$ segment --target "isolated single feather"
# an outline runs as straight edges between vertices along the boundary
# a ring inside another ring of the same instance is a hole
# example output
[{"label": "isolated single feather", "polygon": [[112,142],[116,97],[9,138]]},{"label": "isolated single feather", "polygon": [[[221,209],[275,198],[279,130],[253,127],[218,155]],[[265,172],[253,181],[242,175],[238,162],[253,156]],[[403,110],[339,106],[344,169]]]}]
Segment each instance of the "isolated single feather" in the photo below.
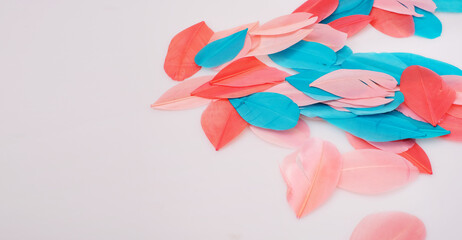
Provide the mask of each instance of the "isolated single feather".
[{"label": "isolated single feather", "polygon": [[206,23],[202,21],[186,29],[179,33],[171,40],[165,60],[164,69],[168,76],[174,80],[181,81],[192,76],[202,68],[195,63],[194,59],[197,53],[207,44],[214,33],[206,24]]},{"label": "isolated single feather", "polygon": [[305,216],[326,202],[331,196],[335,190],[339,179],[342,165],[341,155],[333,144],[317,139],[310,138],[303,146],[300,150],[286,157],[280,165],[281,174],[287,185],[287,200],[298,218]]},{"label": "isolated single feather", "polygon": [[362,219],[356,227],[351,235],[350,240],[372,240],[370,239],[379,240],[422,240],[426,239],[426,229],[424,223],[416,217],[407,213],[401,212],[383,212],[381,213],[371,214]]}]

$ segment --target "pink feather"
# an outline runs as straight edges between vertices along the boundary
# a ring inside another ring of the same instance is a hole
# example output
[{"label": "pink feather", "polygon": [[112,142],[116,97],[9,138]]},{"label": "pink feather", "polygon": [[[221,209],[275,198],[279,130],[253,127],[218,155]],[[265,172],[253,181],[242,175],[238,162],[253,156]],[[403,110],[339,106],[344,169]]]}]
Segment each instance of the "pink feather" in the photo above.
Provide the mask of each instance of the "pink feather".
[{"label": "pink feather", "polygon": [[325,24],[317,24],[312,27],[313,31],[313,32],[308,35],[308,36],[303,39],[306,41],[308,41],[320,43],[325,45],[331,48],[332,50],[337,51],[344,47],[347,39],[347,34],[338,30],[337,30],[330,26]]},{"label": "pink feather", "polygon": [[308,126],[304,121],[300,119],[297,125],[293,128],[288,130],[282,131],[261,128],[253,126],[250,126],[250,129],[260,138],[268,142],[282,147],[289,148],[300,148],[309,137],[310,135],[310,130]]},{"label": "pink feather", "polygon": [[341,177],[339,181],[338,187],[352,192],[369,195],[382,193],[394,190],[416,179],[419,173],[418,169],[404,158],[396,154],[374,149],[365,149],[361,150],[357,150],[344,154],[343,155],[343,167]]},{"label": "pink feather", "polygon": [[374,0],[374,5],[372,5],[376,8],[379,8],[384,10],[400,14],[417,16],[418,17],[424,16],[415,12],[415,8],[413,3],[412,0]]},{"label": "pink feather", "polygon": [[350,240],[420,240],[424,240],[426,237],[426,229],[424,223],[416,217],[407,213],[401,212],[383,212],[366,216],[356,227],[351,235]]},{"label": "pink feather", "polygon": [[255,48],[248,53],[248,56],[253,56],[266,55],[274,53],[279,52],[288,48],[300,41],[313,31],[312,29],[301,29],[294,32],[279,35],[269,36],[260,36],[259,40],[259,44],[255,46]]},{"label": "pink feather", "polygon": [[368,141],[371,145],[379,149],[389,152],[399,154],[397,153],[402,153],[408,150],[416,144],[415,140],[413,139],[404,139],[406,140],[402,140],[387,142],[372,142]]},{"label": "pink feather", "polygon": [[345,98],[326,102],[326,104],[337,107],[344,107],[363,108],[374,107],[386,104],[394,100],[392,98],[378,97],[371,97],[373,98],[353,99],[347,99]]},{"label": "pink feather", "polygon": [[365,70],[360,70],[340,69],[327,74],[316,80],[309,85],[312,87],[316,87],[341,97],[354,99],[376,97],[387,96],[391,90],[395,88],[398,82],[391,76],[384,73]]},{"label": "pink feather", "polygon": [[454,102],[454,104],[458,105],[462,105],[462,76],[452,75],[443,75],[442,78],[445,83],[456,91],[456,98]]},{"label": "pink feather", "polygon": [[192,92],[200,86],[211,80],[214,76],[204,76],[190,79],[182,82],[178,84],[171,88],[160,97],[156,102],[151,105],[152,108],[166,110],[180,110],[189,109],[201,106],[208,104],[212,100],[194,96],[191,96],[191,92]]},{"label": "pink feather", "polygon": [[298,218],[303,217],[317,208],[329,199],[336,188],[339,179],[341,168],[341,155],[333,144],[318,139],[310,138],[303,146],[300,150],[290,155],[284,159],[280,166],[282,175],[288,187],[287,194],[287,200]]},{"label": "pink feather", "polygon": [[299,13],[294,13],[276,18],[256,28],[249,31],[250,35],[279,35],[293,32],[298,30],[309,26],[316,23],[317,17],[313,17],[312,13],[301,12],[297,12]]},{"label": "pink feather", "polygon": [[266,90],[266,92],[271,92],[278,93],[284,95],[288,97],[298,105],[301,106],[305,106],[315,104],[321,102],[308,96],[301,92],[290,84],[285,81],[271,88]]},{"label": "pink feather", "polygon": [[425,120],[419,116],[414,112],[404,103],[402,103],[396,110],[400,112],[406,116],[411,118],[415,120],[425,122]]}]

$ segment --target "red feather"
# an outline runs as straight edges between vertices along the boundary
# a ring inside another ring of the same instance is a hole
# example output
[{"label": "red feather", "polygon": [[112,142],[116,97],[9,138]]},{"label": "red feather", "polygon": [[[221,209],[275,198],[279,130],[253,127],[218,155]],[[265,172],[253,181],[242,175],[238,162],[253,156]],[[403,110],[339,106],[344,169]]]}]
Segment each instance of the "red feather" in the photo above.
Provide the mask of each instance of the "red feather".
[{"label": "red feather", "polygon": [[210,105],[206,108],[201,117],[201,124],[204,132],[217,151],[227,144],[241,133],[248,125],[248,124],[237,112],[228,100],[219,100],[208,104]]},{"label": "red feather", "polygon": [[400,38],[408,37],[414,35],[415,29],[413,17],[410,15],[404,15],[391,12],[376,8],[372,8],[370,15],[373,19],[372,18],[371,24],[374,28],[383,33],[393,37]]},{"label": "red feather", "polygon": [[439,75],[429,69],[417,65],[406,68],[402,75],[400,88],[405,97],[405,104],[415,113],[426,121],[434,126],[436,126],[442,118],[448,111],[451,107],[456,97],[456,92],[445,83]]},{"label": "red feather", "polygon": [[319,22],[324,19],[331,15],[336,9],[338,7],[339,1],[340,0],[309,0],[297,8],[294,12],[307,12],[312,14],[318,17],[317,22]]},{"label": "red feather", "polygon": [[350,37],[354,35],[360,31],[364,28],[372,21],[372,17],[367,15],[350,15],[352,16],[347,16],[333,21],[328,24],[329,25],[334,28],[345,33],[347,33],[348,37]]},{"label": "red feather", "polygon": [[171,41],[168,50],[164,65],[164,69],[168,76],[174,80],[181,81],[192,76],[202,68],[195,63],[194,59],[197,53],[207,44],[214,33],[203,21],[190,27],[177,34]]}]

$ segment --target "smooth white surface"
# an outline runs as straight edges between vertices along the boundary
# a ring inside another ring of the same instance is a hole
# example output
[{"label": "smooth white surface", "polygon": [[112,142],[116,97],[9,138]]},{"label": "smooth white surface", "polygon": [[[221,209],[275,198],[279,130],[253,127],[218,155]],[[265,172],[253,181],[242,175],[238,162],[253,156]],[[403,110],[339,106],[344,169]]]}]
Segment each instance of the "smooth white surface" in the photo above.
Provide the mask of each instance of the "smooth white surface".
[{"label": "smooth white surface", "polygon": [[[177,32],[204,19],[216,31],[258,20],[265,21],[290,12],[304,1],[248,0],[219,1],[215,0],[180,1],[140,0],[81,0],[77,1],[39,0],[0,0],[0,112],[0,236],[1,240],[122,239],[267,239],[348,239],[356,224],[366,215],[384,210],[400,210],[416,215],[427,225],[428,239],[458,239],[462,234],[460,226],[461,204],[461,144],[438,139],[419,142],[431,158],[435,175],[423,175],[415,182],[397,192],[375,197],[358,195],[338,190],[327,204],[303,219],[297,220],[285,200],[286,188],[279,173],[278,162],[291,151],[264,143],[248,131],[223,150],[216,153],[202,132],[200,125],[201,108],[187,111],[171,112],[150,110],[149,105],[174,84],[163,71],[163,62],[170,40]],[[421,38],[393,39],[369,28],[349,41],[348,45],[358,52],[375,51],[404,51],[422,54],[462,66],[460,25],[462,14],[438,14],[444,25],[443,37],[433,41]],[[324,123],[309,121],[312,135],[334,142],[342,152],[352,150],[342,132]]]}]

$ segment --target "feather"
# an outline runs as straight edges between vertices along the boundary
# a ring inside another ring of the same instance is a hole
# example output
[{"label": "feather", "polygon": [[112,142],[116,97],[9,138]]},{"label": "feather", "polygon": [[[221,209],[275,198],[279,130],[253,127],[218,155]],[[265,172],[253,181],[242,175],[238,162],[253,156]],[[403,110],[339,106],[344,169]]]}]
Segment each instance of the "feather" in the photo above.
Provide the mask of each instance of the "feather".
[{"label": "feather", "polygon": [[442,77],[444,82],[450,87],[454,89],[456,92],[456,98],[453,104],[458,105],[462,105],[462,76],[452,75],[443,75],[445,76],[440,76]]},{"label": "feather", "polygon": [[430,69],[435,72],[439,75],[457,75],[462,76],[462,70],[450,64],[444,62],[429,58],[424,57],[416,54],[408,53],[392,53],[393,55],[397,57],[408,66],[417,65]]},{"label": "feather", "polygon": [[281,164],[280,168],[283,178],[287,185],[287,200],[298,218],[305,216],[327,201],[331,196],[335,190],[339,179],[342,164],[341,159],[341,155],[333,144],[317,139],[310,138],[303,146],[300,150],[286,157]]},{"label": "feather", "polygon": [[299,106],[304,106],[314,104],[320,102],[304,94],[300,91],[287,82],[286,81],[273,87],[265,91],[268,92],[272,92],[281,94],[287,96]]},{"label": "feather", "polygon": [[420,121],[407,117],[399,112],[398,111],[395,111],[388,113],[389,114],[399,118],[405,119],[406,120],[418,128],[420,132],[425,134],[426,135],[418,138],[432,138],[442,136],[449,134],[449,131],[448,131],[444,129],[440,126],[433,126],[429,123]]},{"label": "feather", "polygon": [[299,29],[307,27],[316,23],[317,17],[313,17],[313,14],[304,12],[297,12],[299,13],[294,13],[276,18],[260,26],[249,32],[252,35],[278,35],[290,33],[299,30]]},{"label": "feather", "polygon": [[202,21],[186,29],[179,33],[171,40],[165,60],[164,69],[168,76],[174,80],[181,81],[192,76],[202,68],[195,63],[194,59],[197,53],[207,44],[214,33],[206,24],[206,23]]},{"label": "feather", "polygon": [[333,125],[358,137],[369,141],[382,142],[393,141],[412,138],[422,138],[426,136],[425,133],[406,119],[391,113],[386,113],[384,114],[368,115],[353,117],[355,118],[335,119],[326,118],[325,120]]},{"label": "feather", "polygon": [[200,66],[210,68],[217,67],[221,65],[234,59],[239,53],[243,49],[247,35],[247,29],[243,30],[221,39],[219,39],[208,44],[198,52],[195,58],[196,64]]},{"label": "feather", "polygon": [[396,110],[398,111],[404,115],[408,117],[421,122],[425,122],[425,120],[412,111],[405,103],[402,103]]},{"label": "feather", "polygon": [[312,27],[313,31],[306,37],[304,39],[305,41],[312,42],[316,42],[324,45],[330,48],[336,52],[344,47],[347,39],[347,34],[332,27],[328,25],[324,24],[317,24]]},{"label": "feather", "polygon": [[300,108],[300,113],[305,116],[311,118],[318,117],[323,118],[327,118],[331,119],[336,118],[351,118],[356,117],[356,115],[350,112],[346,111],[339,111],[327,105],[320,103],[318,103]]},{"label": "feather", "polygon": [[453,104],[449,110],[448,110],[447,114],[448,114],[454,117],[458,118],[462,118],[462,106]]},{"label": "feather", "polygon": [[281,94],[264,92],[259,92],[246,97],[230,99],[231,103],[244,120],[246,120],[251,125],[263,128],[277,130],[287,130],[296,126],[298,122],[300,111],[297,104],[296,104],[289,98]]},{"label": "feather", "polygon": [[445,129],[450,131],[450,134],[442,137],[449,140],[458,141],[462,141],[462,118],[457,118],[450,115],[446,115],[440,123],[440,126],[444,128]]},{"label": "feather", "polygon": [[361,150],[357,150],[343,154],[343,166],[341,176],[338,185],[339,188],[349,191],[361,194],[370,194],[370,195],[383,193],[391,191],[403,186],[416,179],[419,173],[418,169],[404,158],[396,154],[376,149],[365,149]]},{"label": "feather", "polygon": [[387,96],[390,89],[394,89],[398,82],[390,75],[383,73],[365,70],[360,70],[340,69],[327,74],[310,83],[310,87],[317,87],[340,97],[353,99],[373,97]]},{"label": "feather", "polygon": [[[394,100],[392,98],[378,97],[372,97],[374,98],[354,99],[349,99],[345,98],[334,101],[339,103],[350,104],[347,106],[340,106],[343,107],[369,107],[374,107],[382,105],[389,103]],[[327,103],[331,105],[331,102]]]},{"label": "feather", "polygon": [[371,11],[374,1],[375,0],[340,0],[339,5],[335,11],[328,17],[321,22],[325,23],[329,23],[333,21],[347,16],[356,15],[368,15]]},{"label": "feather", "polygon": [[408,66],[397,57],[390,53],[355,53],[349,57],[341,64],[341,68],[350,69],[354,69],[367,70],[381,72],[388,74],[395,78],[399,83],[402,73]]},{"label": "feather", "polygon": [[343,48],[336,52],[337,57],[337,61],[336,61],[335,65],[339,65],[341,64],[349,57],[353,54],[353,52],[348,46],[344,46]]},{"label": "feather", "polygon": [[455,91],[446,84],[439,75],[429,69],[419,66],[410,66],[403,72],[401,86],[400,88],[404,95],[406,105],[418,115],[434,126],[436,126],[443,116],[444,116],[451,106],[455,99],[456,95]]},{"label": "feather", "polygon": [[354,230],[349,240],[372,240],[370,239],[379,240],[426,240],[426,229],[424,223],[416,217],[407,213],[401,212],[382,212],[366,216],[363,220],[361,220]]},{"label": "feather", "polygon": [[[414,6],[429,12],[435,12],[435,11],[437,7],[434,1],[435,0],[410,0],[414,5]],[[444,0],[446,1],[448,0]]]},{"label": "feather", "polygon": [[438,18],[432,13],[426,11],[419,8],[416,8],[417,13],[418,13],[424,16],[420,17],[412,17],[414,18],[415,30],[415,35],[430,39],[433,39],[438,37],[441,36],[442,30],[442,24]]},{"label": "feather", "polygon": [[160,97],[151,107],[156,109],[171,110],[181,110],[193,108],[205,105],[210,102],[210,99],[200,98],[202,97],[191,96],[191,92],[198,87],[211,80],[214,76],[205,76],[191,79],[180,83],[171,88]]},{"label": "feather", "polygon": [[360,108],[354,107],[356,108],[347,107],[346,109],[357,115],[366,115],[379,114],[393,111],[394,110],[404,102],[404,95],[400,92],[399,91],[395,93],[395,94],[394,100],[390,103],[379,106],[366,108]]},{"label": "feather", "polygon": [[255,57],[246,57],[235,61],[220,71],[210,82],[212,85],[216,85],[234,87],[245,87],[254,86],[271,83],[278,83],[284,81],[285,78],[289,76],[289,74],[276,68],[269,67]]},{"label": "feather", "polygon": [[459,13],[462,12],[462,0],[433,0],[437,7],[436,11],[441,12]]},{"label": "feather", "polygon": [[415,29],[413,17],[409,15],[405,15],[394,13],[384,10],[377,8],[372,8],[370,15],[373,19],[370,24],[376,29],[381,32],[389,36],[397,38],[402,38],[409,37],[414,35]]},{"label": "feather", "polygon": [[304,121],[300,119],[295,127],[291,129],[282,131],[261,128],[253,126],[250,126],[250,128],[254,133],[256,135],[260,138],[266,141],[275,145],[287,148],[300,148],[303,144],[310,136],[310,130],[308,126]]},{"label": "feather", "polygon": [[227,86],[213,85],[209,82],[208,82],[195,89],[190,95],[194,96],[211,99],[237,98],[246,96],[254,93],[264,91],[278,84],[276,83],[270,83],[257,85],[253,86],[243,87],[231,87]]},{"label": "feather", "polygon": [[372,17],[368,15],[349,15],[351,16],[346,16],[335,20],[327,24],[334,28],[345,33],[346,33],[348,38],[353,36],[363,29],[372,21]]},{"label": "feather", "polygon": [[271,36],[259,36],[259,44],[255,46],[255,48],[251,50],[248,54],[248,56],[255,56],[266,55],[276,53],[284,50],[294,45],[299,42],[309,34],[312,32],[312,29],[301,29],[294,32],[279,35]]},{"label": "feather", "polygon": [[373,7],[399,14],[407,15],[411,15],[421,17],[424,15],[418,13],[415,11],[415,7],[412,1],[410,0],[375,0],[374,3]]},{"label": "feather", "polygon": [[339,3],[339,0],[307,0],[307,1],[297,8],[294,12],[305,12],[313,14],[313,15],[318,17],[317,21],[320,21],[331,15],[336,9]]},{"label": "feather", "polygon": [[[414,165],[418,169],[420,173],[432,174],[432,167],[429,158],[425,152],[415,141],[413,146],[405,151],[398,154],[406,159]],[[350,144],[356,149],[379,149],[376,142],[373,143],[377,146],[372,146],[371,142],[368,142],[362,139],[347,133],[347,138]],[[399,142],[408,141],[409,145],[414,140],[403,140],[394,142]],[[387,151],[391,149],[381,149]],[[406,143],[400,143],[400,144],[406,145]]]},{"label": "feather", "polygon": [[244,121],[229,102],[228,100],[218,100],[213,102],[206,108],[201,117],[201,122],[202,128],[207,137],[217,151],[227,144],[239,135],[248,125],[246,121]]},{"label": "feather", "polygon": [[321,72],[311,71],[306,71],[286,78],[287,82],[300,91],[314,99],[319,101],[323,101],[336,100],[342,98],[321,89],[315,87],[311,87],[308,85],[326,73]]},{"label": "feather", "polygon": [[300,41],[300,42],[288,48],[283,51],[273,54],[269,55],[272,61],[279,65],[283,67],[289,68],[306,69],[316,69],[328,67],[332,65],[336,62],[337,58],[336,53],[330,48],[322,44],[316,42]]},{"label": "feather", "polygon": [[416,142],[415,141],[414,139],[408,139],[404,140],[395,141],[387,142],[368,142],[368,143],[377,148],[381,150],[393,153],[399,154],[407,151],[414,146]]}]

